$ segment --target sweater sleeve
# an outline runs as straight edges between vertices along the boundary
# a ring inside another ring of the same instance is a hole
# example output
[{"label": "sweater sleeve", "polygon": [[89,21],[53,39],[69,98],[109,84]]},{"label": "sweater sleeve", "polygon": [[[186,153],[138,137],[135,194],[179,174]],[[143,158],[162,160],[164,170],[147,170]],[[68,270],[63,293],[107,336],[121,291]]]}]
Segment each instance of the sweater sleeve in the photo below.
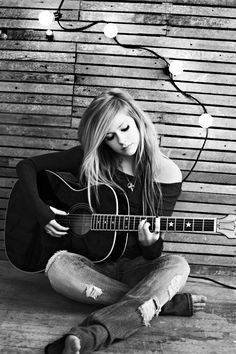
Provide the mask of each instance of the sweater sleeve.
[{"label": "sweater sleeve", "polygon": [[152,259],[160,257],[163,249],[163,240],[160,235],[159,239],[152,245],[150,246],[141,246],[142,254],[144,258],[152,260],[150,259]]},{"label": "sweater sleeve", "polygon": [[68,150],[57,152],[50,153],[29,158],[22,160],[17,164],[16,169],[17,174],[20,183],[25,192],[26,197],[32,207],[39,222],[43,227],[51,220],[55,218],[55,216],[48,205],[42,201],[38,193],[37,182],[37,175],[39,172],[47,169],[52,171],[59,172],[69,172],[76,176],[77,176],[82,159],[83,156],[82,149],[79,145]]},{"label": "sweater sleeve", "polygon": [[[161,185],[162,193],[162,207],[161,212],[159,216],[171,216],[173,212],[176,202],[181,192],[181,186],[182,186],[181,182],[179,183],[167,184],[163,184]],[[156,258],[160,256],[163,250],[163,240],[161,236],[160,237],[153,245],[149,246],[141,246],[143,257],[147,259],[152,259]]]},{"label": "sweater sleeve", "polygon": [[182,185],[181,181],[177,183],[167,184],[161,184],[162,194],[162,206],[160,214],[160,216],[171,216],[175,207],[177,200],[181,193]]}]

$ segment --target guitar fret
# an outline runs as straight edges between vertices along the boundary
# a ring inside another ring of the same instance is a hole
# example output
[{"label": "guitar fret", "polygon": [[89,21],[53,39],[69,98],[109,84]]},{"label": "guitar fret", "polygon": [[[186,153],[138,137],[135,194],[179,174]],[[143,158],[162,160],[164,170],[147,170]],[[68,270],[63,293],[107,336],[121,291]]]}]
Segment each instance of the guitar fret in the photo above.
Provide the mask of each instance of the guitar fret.
[{"label": "guitar fret", "polygon": [[149,217],[147,217],[147,222],[150,223],[150,231],[153,232],[155,231],[155,217],[151,216]]},{"label": "guitar fret", "polygon": [[108,216],[106,215],[104,219],[104,227],[106,231],[108,228]]},{"label": "guitar fret", "polygon": [[122,218],[123,217],[119,216],[119,229],[122,230],[122,223],[121,225],[122,221]]},{"label": "guitar fret", "polygon": [[108,223],[108,230],[111,230],[111,216],[108,216],[108,221],[107,219]]},{"label": "guitar fret", "polygon": [[120,220],[119,225],[119,229],[122,230],[123,230],[123,228],[124,220],[122,216],[119,217]]},{"label": "guitar fret", "polygon": [[176,231],[183,231],[184,229],[184,219],[182,218],[178,218],[176,221]]},{"label": "guitar fret", "polygon": [[107,229],[110,230],[111,230],[111,219],[110,215],[108,215],[107,220]]},{"label": "guitar fret", "polygon": [[97,222],[97,227],[99,230],[100,226],[100,219],[101,215],[98,215]]},{"label": "guitar fret", "polygon": [[129,230],[129,217],[125,216],[124,217],[124,230]]},{"label": "guitar fret", "polygon": [[101,213],[99,219],[100,224],[99,225],[102,230],[103,228],[103,217]]},{"label": "guitar fret", "polygon": [[102,219],[103,221],[102,226],[103,230],[106,230],[106,214],[103,214]]},{"label": "guitar fret", "polygon": [[214,219],[204,219],[204,231],[214,231],[214,225],[215,227],[214,220]]},{"label": "guitar fret", "polygon": [[112,215],[111,220],[111,230],[115,230],[115,215]]},{"label": "guitar fret", "polygon": [[138,230],[138,226],[141,220],[141,216],[140,216],[136,218],[136,227],[135,225],[136,230]]},{"label": "guitar fret", "polygon": [[123,218],[123,230],[127,229],[126,228],[126,221],[127,219],[124,215]]},{"label": "guitar fret", "polygon": [[111,227],[110,223],[111,225],[111,219],[109,214],[107,217],[107,230],[110,230],[111,229],[110,225]]},{"label": "guitar fret", "polygon": [[139,217],[135,217],[135,230],[138,230],[138,226],[140,221],[140,215]]},{"label": "guitar fret", "polygon": [[108,220],[107,215],[105,215],[104,220],[104,229],[107,230],[108,228]]},{"label": "guitar fret", "polygon": [[163,231],[167,231],[167,218],[163,217],[161,217],[160,224],[160,230]]},{"label": "guitar fret", "polygon": [[122,223],[123,219],[120,215],[119,220],[119,230],[122,230]]},{"label": "guitar fret", "polygon": [[155,219],[153,216],[151,219],[150,225],[151,223],[151,231],[154,232],[155,230]]},{"label": "guitar fret", "polygon": [[116,223],[117,227],[116,227],[119,231],[121,228],[121,220],[120,215],[117,215],[117,216],[116,220],[117,218]]},{"label": "guitar fret", "polygon": [[135,217],[133,216],[130,217],[132,227],[131,230],[135,230]]},{"label": "guitar fret", "polygon": [[204,227],[204,220],[202,219],[194,219],[193,230],[197,232],[202,231],[203,231]]},{"label": "guitar fret", "polygon": [[93,225],[93,229],[96,230],[97,226],[97,215],[96,213],[93,217],[94,220]]},{"label": "guitar fret", "polygon": [[173,218],[167,218],[168,222],[167,223],[167,230],[170,231],[175,231],[175,219]]},{"label": "guitar fret", "polygon": [[95,224],[96,226],[95,222],[96,218],[96,214],[94,215],[92,215],[92,225],[91,229],[95,229]]},{"label": "guitar fret", "polygon": [[185,218],[184,227],[184,231],[192,231],[193,229],[193,219],[187,218]]}]

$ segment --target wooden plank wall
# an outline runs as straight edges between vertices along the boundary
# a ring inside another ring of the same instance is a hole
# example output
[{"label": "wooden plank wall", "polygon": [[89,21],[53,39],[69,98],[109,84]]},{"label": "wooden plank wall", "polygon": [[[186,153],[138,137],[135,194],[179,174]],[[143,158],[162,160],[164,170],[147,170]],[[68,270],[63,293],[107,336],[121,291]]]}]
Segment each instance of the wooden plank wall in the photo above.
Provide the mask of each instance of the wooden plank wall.
[{"label": "wooden plank wall", "polygon": [[[60,0],[7,0],[0,0],[0,28],[8,30],[8,39],[0,41],[0,196],[1,259],[4,259],[4,220],[9,194],[16,179],[15,166],[20,159],[50,151],[66,149],[76,144],[76,130],[83,110],[96,94],[108,87],[120,87],[128,90],[151,116],[161,137],[162,150],[177,162],[185,175],[191,168],[203,142],[205,130],[198,125],[198,118],[202,111],[201,107],[177,92],[164,72],[164,62],[153,57],[143,50],[125,49],[115,44],[114,40],[105,37],[103,33],[104,24],[100,23],[84,32],[64,32],[55,22],[52,27],[56,38],[52,43],[45,39],[45,31],[37,20],[39,12],[44,9],[57,10]],[[235,52],[236,38],[236,5],[234,0],[220,0],[106,1],[88,1],[66,0],[62,9],[64,26],[74,27],[101,20],[117,23],[119,31],[118,39],[121,43],[147,46],[169,60],[177,59],[183,61],[185,72],[175,79],[179,86],[200,100],[214,117],[214,123],[209,132],[209,137],[199,162],[183,186],[183,191],[176,208],[175,215],[220,217],[230,213],[236,213],[235,165],[236,91],[235,77],[236,71],[236,56]],[[193,234],[189,236],[181,235],[170,235],[166,238],[165,251],[183,253],[191,262],[209,268],[219,266],[232,272],[235,267],[235,250],[236,240],[218,236]]]}]

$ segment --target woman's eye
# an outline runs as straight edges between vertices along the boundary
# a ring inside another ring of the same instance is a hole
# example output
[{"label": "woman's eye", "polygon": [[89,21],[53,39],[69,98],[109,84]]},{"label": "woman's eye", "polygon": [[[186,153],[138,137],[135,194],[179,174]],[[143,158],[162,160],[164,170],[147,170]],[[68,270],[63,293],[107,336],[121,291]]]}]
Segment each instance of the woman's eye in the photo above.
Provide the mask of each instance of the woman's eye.
[{"label": "woman's eye", "polygon": [[121,131],[127,131],[128,130],[130,126],[128,124],[127,126],[121,129]]},{"label": "woman's eye", "polygon": [[105,137],[107,138],[104,138],[108,141],[110,141],[114,138],[114,134],[110,135]]}]

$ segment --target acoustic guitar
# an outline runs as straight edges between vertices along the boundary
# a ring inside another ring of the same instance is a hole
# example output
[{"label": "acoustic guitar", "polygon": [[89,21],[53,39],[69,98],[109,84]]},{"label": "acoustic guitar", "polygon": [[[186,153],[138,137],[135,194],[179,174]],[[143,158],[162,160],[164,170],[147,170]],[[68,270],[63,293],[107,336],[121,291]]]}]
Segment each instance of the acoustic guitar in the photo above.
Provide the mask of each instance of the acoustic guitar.
[{"label": "acoustic guitar", "polygon": [[38,174],[38,189],[40,197],[47,205],[66,211],[67,215],[56,214],[55,218],[61,225],[69,227],[68,235],[58,238],[48,235],[40,224],[35,213],[24,192],[19,181],[15,183],[10,196],[6,218],[5,233],[5,245],[8,258],[15,267],[26,272],[42,272],[45,268],[48,259],[58,250],[67,250],[87,256],[95,263],[117,259],[124,254],[130,232],[136,232],[141,219],[146,219],[150,224],[150,230],[154,232],[157,219],[161,231],[165,232],[198,233],[218,233],[230,238],[236,238],[236,215],[231,215],[221,218],[162,217],[138,215],[130,215],[129,201],[125,193],[118,192],[109,186],[102,183],[98,188],[99,199],[92,193],[91,203],[88,202],[88,188],[79,189],[77,185],[67,181],[54,172],[47,170]]}]

